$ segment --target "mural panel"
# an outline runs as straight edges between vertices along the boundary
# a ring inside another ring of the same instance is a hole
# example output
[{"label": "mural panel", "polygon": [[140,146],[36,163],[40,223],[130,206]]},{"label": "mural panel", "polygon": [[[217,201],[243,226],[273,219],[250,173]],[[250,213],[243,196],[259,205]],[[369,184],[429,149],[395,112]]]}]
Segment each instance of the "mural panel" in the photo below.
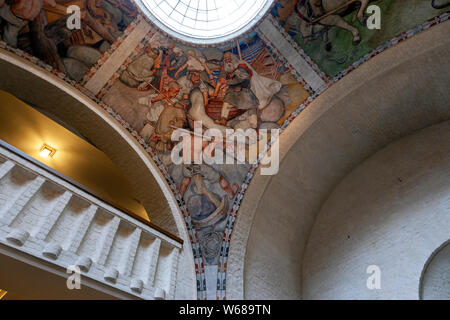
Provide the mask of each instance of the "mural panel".
[{"label": "mural panel", "polygon": [[[373,1],[365,0],[359,1],[337,0],[278,0],[277,5],[272,9],[272,14],[276,19],[301,47],[328,76],[334,77],[362,57],[387,41],[412,28],[449,10],[450,6],[447,0],[379,0]],[[370,5],[377,5],[381,10],[381,29],[369,30],[366,26],[368,15],[365,9]]]},{"label": "mural panel", "polygon": [[[0,32],[2,40],[12,47],[16,47],[38,58],[67,75],[73,80],[80,81],[87,72],[108,49],[137,15],[137,9],[131,1],[126,0],[11,0],[0,1]],[[80,16],[81,20],[80,29],[68,29],[67,20],[74,11],[68,8],[75,5],[80,9]]]},{"label": "mural panel", "polygon": [[239,129],[279,128],[292,111],[298,107],[309,95],[305,89],[270,51],[255,33],[231,45],[217,48],[193,48],[173,41],[157,33],[152,32],[142,41],[143,51],[133,53],[118,70],[101,94],[102,100],[111,107],[140,134],[167,167],[169,172],[186,204],[199,238],[201,251],[206,264],[217,264],[221,244],[228,216],[235,198],[249,169],[249,164],[222,165],[194,164],[173,165],[170,154],[175,145],[171,138],[173,132],[178,128],[193,131],[193,121],[202,121],[205,129],[213,128],[224,130],[228,128]]}]

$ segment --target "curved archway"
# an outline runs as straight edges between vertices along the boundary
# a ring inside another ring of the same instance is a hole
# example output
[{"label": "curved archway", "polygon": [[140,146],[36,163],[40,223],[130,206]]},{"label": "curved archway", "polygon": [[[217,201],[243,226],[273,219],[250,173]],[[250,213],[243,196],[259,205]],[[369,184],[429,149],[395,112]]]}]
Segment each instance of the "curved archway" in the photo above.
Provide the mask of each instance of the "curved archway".
[{"label": "curved archway", "polygon": [[[294,120],[281,137],[281,157],[280,174],[271,178],[255,175],[244,199],[232,239],[227,278],[228,298],[301,298],[301,267],[304,248],[317,213],[329,194],[348,172],[366,158],[390,142],[410,133],[450,118],[450,97],[447,86],[450,76],[446,54],[450,46],[450,41],[443,36],[450,28],[449,22],[443,24],[404,42],[369,61],[330,88],[315,100],[301,115]],[[423,84],[426,84],[427,95],[421,95]],[[289,204],[281,207],[277,203]]]},{"label": "curved archway", "polygon": [[449,288],[450,282],[449,278],[450,272],[450,261],[449,257],[450,251],[450,241],[446,241],[433,252],[430,256],[423,269],[420,281],[419,295],[420,299],[427,300],[450,300],[450,292]]},{"label": "curved archway", "polygon": [[7,77],[0,77],[0,89],[10,93],[25,102],[38,107],[55,116],[74,128],[99,148],[124,172],[148,213],[150,218],[154,224],[180,237],[184,242],[180,260],[181,268],[187,272],[178,276],[178,281],[184,284],[187,296],[195,298],[197,294],[196,289],[194,261],[189,233],[175,198],[160,169],[150,155],[138,141],[115,119],[105,110],[78,90],[54,75],[25,60],[5,51],[0,49],[0,68]]},{"label": "curved archway", "polygon": [[172,215],[169,201],[174,201],[170,198],[171,194],[156,165],[145,150],[136,141],[129,132],[125,130],[105,111],[80,92],[56,77],[19,58],[2,51],[0,64],[2,71],[9,76],[0,78],[0,87],[22,100],[55,115],[78,130],[81,134],[87,137],[113,160],[129,178],[143,202],[149,214],[154,221],[162,222],[162,226],[179,233],[174,227],[175,221],[166,220]]}]

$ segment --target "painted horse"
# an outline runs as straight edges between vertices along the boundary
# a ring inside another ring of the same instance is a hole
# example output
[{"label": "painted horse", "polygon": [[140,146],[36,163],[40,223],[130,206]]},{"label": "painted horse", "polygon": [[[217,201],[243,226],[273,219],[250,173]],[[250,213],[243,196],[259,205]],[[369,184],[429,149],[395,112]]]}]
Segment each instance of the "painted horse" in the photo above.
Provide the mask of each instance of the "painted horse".
[{"label": "painted horse", "polygon": [[370,1],[371,0],[360,0],[356,1],[342,0],[298,0],[293,12],[287,21],[289,25],[300,31],[304,40],[304,45],[310,40],[314,40],[321,36],[326,45],[326,51],[331,50],[331,44],[328,39],[328,31],[330,27],[338,27],[348,31],[352,34],[353,40],[353,44],[356,45],[360,43],[361,37],[358,29],[345,21],[341,15],[347,10],[348,6],[355,2],[360,2],[360,7],[357,14],[358,19],[364,26],[364,13]]}]

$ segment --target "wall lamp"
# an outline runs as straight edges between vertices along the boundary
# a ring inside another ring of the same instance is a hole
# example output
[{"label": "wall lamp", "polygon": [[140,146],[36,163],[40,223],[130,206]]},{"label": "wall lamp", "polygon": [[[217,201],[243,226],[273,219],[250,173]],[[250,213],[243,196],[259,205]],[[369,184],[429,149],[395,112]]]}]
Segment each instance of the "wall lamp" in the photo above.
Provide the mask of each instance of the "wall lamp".
[{"label": "wall lamp", "polygon": [[53,157],[55,154],[57,150],[45,143],[41,146],[39,155],[42,157]]}]

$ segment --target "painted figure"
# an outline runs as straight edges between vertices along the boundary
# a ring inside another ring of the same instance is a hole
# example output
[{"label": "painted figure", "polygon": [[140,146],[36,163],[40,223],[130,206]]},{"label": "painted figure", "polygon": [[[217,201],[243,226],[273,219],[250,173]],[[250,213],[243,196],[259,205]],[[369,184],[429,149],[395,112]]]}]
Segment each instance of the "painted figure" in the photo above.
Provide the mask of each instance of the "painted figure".
[{"label": "painted figure", "polygon": [[[356,45],[360,43],[361,37],[358,29],[345,21],[340,14],[346,11],[347,6],[356,1],[340,0],[298,0],[293,12],[287,22],[292,26],[300,31],[304,40],[304,44],[310,40],[314,40],[320,36],[322,36],[323,40],[326,44],[326,49],[331,51],[331,44],[328,40],[328,28],[335,26],[347,30],[352,34],[353,40],[353,44]],[[370,1],[371,0],[360,0],[360,7],[357,14],[358,19],[364,26],[364,13]]]},{"label": "painted figure", "polygon": [[149,89],[151,84],[155,79],[156,72],[157,68],[158,60],[160,56],[160,52],[158,49],[147,46],[145,49],[145,53],[140,56],[136,59],[128,66],[126,70],[121,73],[120,79],[123,83],[132,88],[136,88],[141,91],[145,91]]},{"label": "painted figure", "polygon": [[35,20],[40,13],[44,5],[52,7],[56,6],[56,2],[53,0],[23,0],[13,1],[10,5],[4,0],[0,2],[0,23],[3,19],[6,23],[3,31],[2,38],[5,42],[14,47],[17,47],[18,36],[20,31],[31,21]]}]

